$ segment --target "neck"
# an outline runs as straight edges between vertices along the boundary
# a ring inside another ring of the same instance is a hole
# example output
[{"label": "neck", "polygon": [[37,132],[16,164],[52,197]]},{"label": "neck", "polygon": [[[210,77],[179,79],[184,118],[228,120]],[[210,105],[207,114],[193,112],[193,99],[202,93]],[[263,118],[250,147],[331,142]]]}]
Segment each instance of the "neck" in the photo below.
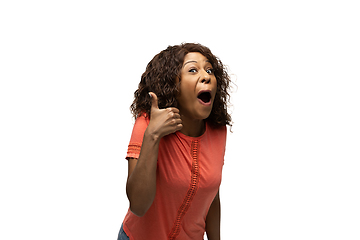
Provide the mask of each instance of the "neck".
[{"label": "neck", "polygon": [[181,115],[181,117],[183,128],[179,131],[182,133],[187,136],[194,137],[198,137],[202,135],[205,131],[205,122],[204,120],[194,119],[190,119],[183,115]]}]

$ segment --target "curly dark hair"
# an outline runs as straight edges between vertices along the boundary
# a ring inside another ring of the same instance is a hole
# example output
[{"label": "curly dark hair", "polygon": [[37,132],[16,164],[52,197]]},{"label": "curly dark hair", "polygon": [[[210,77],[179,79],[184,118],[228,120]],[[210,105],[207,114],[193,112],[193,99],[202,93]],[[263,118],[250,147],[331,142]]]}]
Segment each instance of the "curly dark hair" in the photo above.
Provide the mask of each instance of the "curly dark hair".
[{"label": "curly dark hair", "polygon": [[138,88],[134,93],[134,100],[130,108],[135,120],[140,114],[145,113],[150,117],[151,103],[151,99],[148,93],[153,92],[157,95],[159,108],[176,107],[178,106],[176,97],[179,93],[178,86],[176,79],[179,79],[179,84],[181,84],[180,73],[183,63],[185,55],[191,52],[198,52],[207,58],[212,65],[217,82],[217,91],[215,97],[212,111],[206,121],[215,127],[228,125],[232,125],[231,117],[228,111],[228,106],[230,97],[229,90],[231,82],[230,77],[225,67],[219,59],[211,53],[210,49],[200,44],[192,43],[183,43],[183,44],[171,46],[157,54],[148,64],[145,71],[142,75]]}]

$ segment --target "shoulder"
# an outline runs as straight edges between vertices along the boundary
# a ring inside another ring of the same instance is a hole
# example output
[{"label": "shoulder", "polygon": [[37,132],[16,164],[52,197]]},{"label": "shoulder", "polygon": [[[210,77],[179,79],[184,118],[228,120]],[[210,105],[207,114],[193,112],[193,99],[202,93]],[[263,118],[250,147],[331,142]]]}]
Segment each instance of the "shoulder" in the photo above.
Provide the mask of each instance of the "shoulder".
[{"label": "shoulder", "polygon": [[222,142],[226,142],[227,130],[226,124],[225,126],[213,126],[209,124],[207,126],[208,128],[209,134],[212,140],[214,141],[218,141],[220,143]]},{"label": "shoulder", "polygon": [[212,134],[217,134],[226,135],[227,131],[227,127],[226,125],[224,126],[214,126],[210,124],[207,124],[208,129],[209,127],[209,132]]},{"label": "shoulder", "polygon": [[137,159],[139,156],[143,140],[144,133],[149,123],[149,119],[146,114],[142,114],[137,117],[134,124],[131,136],[128,147],[128,151],[127,154],[126,159],[130,159],[132,158]]},{"label": "shoulder", "polygon": [[221,158],[223,163],[226,149],[227,127],[225,126],[215,126],[208,125],[208,133],[206,138],[206,142],[208,145],[207,151],[211,151],[211,153],[215,158],[216,159],[217,159]]},{"label": "shoulder", "polygon": [[134,129],[140,128],[141,129],[145,128],[145,130],[148,125],[149,125],[149,120],[150,122],[149,116],[145,113],[144,113],[140,115],[136,118],[134,126]]},{"label": "shoulder", "polygon": [[145,114],[140,114],[136,119],[133,128],[131,137],[130,142],[139,144],[141,145],[143,138],[144,133],[146,129],[149,124],[149,117]]}]

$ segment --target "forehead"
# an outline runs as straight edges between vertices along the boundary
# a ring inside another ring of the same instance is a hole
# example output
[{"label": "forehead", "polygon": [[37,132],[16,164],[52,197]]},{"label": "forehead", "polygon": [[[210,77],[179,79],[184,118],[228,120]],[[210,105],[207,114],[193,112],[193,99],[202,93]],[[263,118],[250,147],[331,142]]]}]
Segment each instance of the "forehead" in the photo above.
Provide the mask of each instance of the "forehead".
[{"label": "forehead", "polygon": [[184,64],[189,61],[195,61],[199,63],[200,62],[209,62],[209,61],[205,56],[198,52],[191,52],[187,54],[186,54],[184,58]]}]

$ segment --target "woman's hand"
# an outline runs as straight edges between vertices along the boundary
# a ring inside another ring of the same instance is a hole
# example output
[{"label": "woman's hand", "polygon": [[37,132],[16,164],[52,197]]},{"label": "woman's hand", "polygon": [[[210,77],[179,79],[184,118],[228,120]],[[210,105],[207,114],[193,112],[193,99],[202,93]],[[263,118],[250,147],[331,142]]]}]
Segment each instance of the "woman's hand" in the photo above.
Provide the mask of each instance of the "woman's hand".
[{"label": "woman's hand", "polygon": [[158,104],[158,99],[155,93],[149,91],[149,94],[151,97],[152,104],[150,116],[150,121],[148,126],[146,130],[148,134],[150,134],[155,140],[159,140],[163,137],[167,135],[175,132],[179,130],[183,127],[182,125],[182,121],[180,117],[179,111],[177,108],[171,107],[164,109],[159,109]]}]

